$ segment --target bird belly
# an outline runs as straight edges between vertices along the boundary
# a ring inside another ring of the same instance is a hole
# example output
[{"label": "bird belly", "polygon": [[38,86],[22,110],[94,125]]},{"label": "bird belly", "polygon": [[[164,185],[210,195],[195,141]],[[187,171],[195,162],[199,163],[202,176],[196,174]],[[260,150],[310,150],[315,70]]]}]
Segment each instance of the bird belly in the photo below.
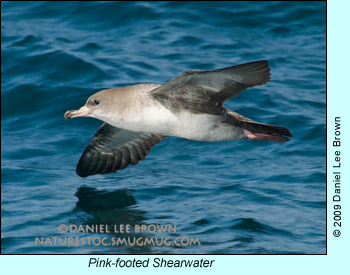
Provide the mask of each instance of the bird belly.
[{"label": "bird belly", "polygon": [[180,115],[179,114],[177,127],[174,130],[173,135],[184,138],[193,140],[214,142],[217,141],[222,141],[237,140],[246,138],[241,128],[225,123],[223,123],[221,117],[213,115],[205,114],[198,114],[184,113]]},{"label": "bird belly", "polygon": [[187,112],[172,113],[167,109],[160,105],[137,110],[122,117],[115,118],[109,121],[108,119],[104,119],[104,121],[116,127],[136,132],[144,132],[167,136],[175,136],[192,140],[213,142],[218,141],[224,141],[244,139],[246,138],[242,129],[227,123],[223,123],[220,116],[205,114],[195,114]]}]

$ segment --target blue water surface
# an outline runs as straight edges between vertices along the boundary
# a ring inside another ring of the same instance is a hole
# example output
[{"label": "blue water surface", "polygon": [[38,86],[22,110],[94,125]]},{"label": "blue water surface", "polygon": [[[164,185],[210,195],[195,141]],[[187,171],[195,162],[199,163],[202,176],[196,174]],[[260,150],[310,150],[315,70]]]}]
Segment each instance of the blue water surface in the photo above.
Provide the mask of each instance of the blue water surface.
[{"label": "blue water surface", "polygon": [[[73,2],[5,2],[1,4],[1,252],[9,254],[45,253],[97,253],[252,254],[325,254],[326,248],[326,2]],[[262,59],[269,60],[272,76],[269,84],[248,89],[236,98],[227,102],[225,106],[257,121],[287,127],[295,135],[289,142],[283,143],[244,140],[232,142],[206,143],[170,137],[155,146],[145,160],[117,173],[81,178],[74,171],[82,152],[102,122],[91,118],[64,120],[65,111],[81,107],[89,96],[102,89],[141,83],[164,83],[184,71],[196,69],[215,69]],[[184,245],[98,245],[98,239],[122,238],[182,238]],[[58,232],[60,225],[131,225],[131,233],[111,233]],[[55,238],[95,237],[96,244],[87,245],[36,243],[36,238]],[[151,225],[176,225],[176,232],[153,232]],[[148,232],[135,232],[136,225],[146,225]],[[186,239],[198,238],[200,244],[186,245]]]}]

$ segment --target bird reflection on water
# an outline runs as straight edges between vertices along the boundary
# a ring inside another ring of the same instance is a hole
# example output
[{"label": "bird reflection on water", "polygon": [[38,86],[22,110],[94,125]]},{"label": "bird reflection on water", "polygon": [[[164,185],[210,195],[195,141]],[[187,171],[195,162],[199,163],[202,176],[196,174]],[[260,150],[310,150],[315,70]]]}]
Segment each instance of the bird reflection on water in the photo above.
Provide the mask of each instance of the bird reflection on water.
[{"label": "bird reflection on water", "polygon": [[[146,212],[142,210],[137,209],[136,201],[133,195],[133,190],[128,189],[124,189],[113,191],[102,191],[95,188],[88,187],[82,186],[84,187],[79,187],[75,195],[79,199],[74,210],[73,210],[77,217],[77,220],[72,224],[90,226],[102,226],[109,229],[111,237],[122,238],[146,237],[146,233],[136,233],[133,229],[136,225],[145,224],[146,216],[145,218]],[[136,246],[111,247],[111,252],[116,253],[120,251],[127,253],[152,253],[152,248],[149,246]],[[122,225],[130,225],[130,233],[115,233],[113,229],[117,229]]]}]

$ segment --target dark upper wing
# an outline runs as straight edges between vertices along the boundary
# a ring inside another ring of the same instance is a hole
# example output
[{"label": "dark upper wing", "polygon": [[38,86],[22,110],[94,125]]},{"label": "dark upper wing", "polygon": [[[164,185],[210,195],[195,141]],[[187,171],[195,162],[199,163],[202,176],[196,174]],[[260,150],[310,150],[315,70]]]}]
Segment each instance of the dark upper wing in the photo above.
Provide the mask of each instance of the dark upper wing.
[{"label": "dark upper wing", "polygon": [[94,137],[83,153],[77,165],[76,170],[77,174],[82,177],[86,177],[90,175],[98,174],[111,173],[126,168],[129,164],[136,165],[140,160],[144,160],[146,156],[152,147],[154,145],[161,141],[165,136],[143,133],[129,131],[117,128],[106,123],[104,123],[96,133]]},{"label": "dark upper wing", "polygon": [[152,96],[168,108],[174,111],[181,109],[187,109],[191,112],[198,113],[206,112],[212,114],[221,114],[223,111],[221,107],[224,101],[236,96],[246,88],[267,83],[270,78],[270,69],[266,60],[247,63],[222,69],[209,71],[188,71],[183,73],[179,76],[151,92]]}]

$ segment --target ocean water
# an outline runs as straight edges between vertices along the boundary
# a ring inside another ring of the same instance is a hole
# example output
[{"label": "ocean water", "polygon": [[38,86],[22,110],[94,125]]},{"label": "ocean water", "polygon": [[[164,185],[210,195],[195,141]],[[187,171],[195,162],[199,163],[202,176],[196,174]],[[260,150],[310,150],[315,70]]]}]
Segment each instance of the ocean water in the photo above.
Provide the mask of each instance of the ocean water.
[{"label": "ocean water", "polygon": [[[326,2],[8,2],[1,2],[1,252],[8,254],[111,254],[147,254],[322,254],[326,251]],[[269,60],[272,76],[268,84],[248,89],[232,100],[226,102],[225,106],[257,121],[287,127],[295,136],[287,143],[243,141],[211,143],[199,142],[173,137],[167,138],[153,148],[145,160],[117,173],[81,178],[74,171],[82,152],[102,122],[91,118],[82,118],[64,121],[64,111],[81,107],[88,97],[99,90],[141,83],[164,83],[184,71],[196,69],[214,69],[262,59]],[[140,244],[116,245],[112,242],[119,238],[138,239]],[[146,238],[154,240],[168,239],[171,245],[147,243]],[[87,226],[102,226],[97,233],[83,232]],[[167,227],[165,233],[155,229],[157,225]],[[121,233],[120,225],[131,228]],[[190,244],[191,238],[200,242]],[[175,245],[175,238],[183,243]]]}]

